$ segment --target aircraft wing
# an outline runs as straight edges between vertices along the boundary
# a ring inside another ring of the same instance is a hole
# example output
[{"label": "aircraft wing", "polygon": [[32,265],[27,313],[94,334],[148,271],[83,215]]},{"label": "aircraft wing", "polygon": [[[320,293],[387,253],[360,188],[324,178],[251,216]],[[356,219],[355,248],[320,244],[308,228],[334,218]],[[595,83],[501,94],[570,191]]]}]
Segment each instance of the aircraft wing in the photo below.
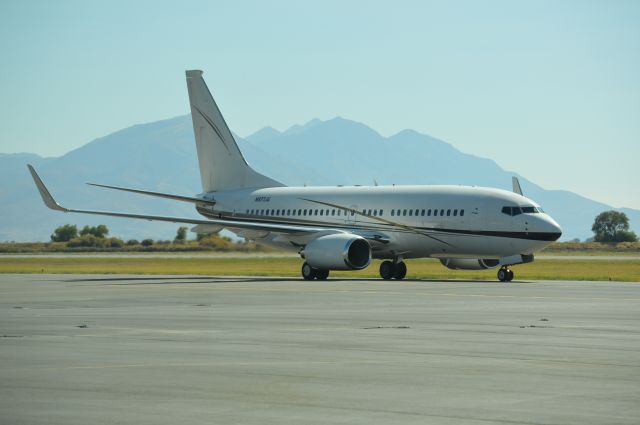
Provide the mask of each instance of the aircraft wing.
[{"label": "aircraft wing", "polygon": [[245,229],[265,231],[286,234],[307,234],[330,231],[335,232],[340,230],[329,228],[323,228],[306,226],[288,225],[273,223],[259,223],[241,220],[219,219],[209,219],[205,220],[164,216],[146,215],[114,212],[73,209],[67,208],[59,204],[53,197],[33,167],[29,163],[28,168],[45,205],[51,209],[64,212],[78,213],[147,220],[152,221],[160,221],[176,223],[213,225],[217,225],[228,228]]}]

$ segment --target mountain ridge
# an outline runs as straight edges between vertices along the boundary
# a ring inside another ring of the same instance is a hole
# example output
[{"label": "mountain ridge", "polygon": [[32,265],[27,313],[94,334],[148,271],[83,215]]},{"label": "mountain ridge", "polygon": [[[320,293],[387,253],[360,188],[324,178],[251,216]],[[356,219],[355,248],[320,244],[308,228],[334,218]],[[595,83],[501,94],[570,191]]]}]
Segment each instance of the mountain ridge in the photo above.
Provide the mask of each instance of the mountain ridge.
[{"label": "mountain ridge", "polygon": [[[45,158],[32,153],[0,154],[0,180],[12,183],[0,185],[0,240],[45,240],[57,225],[74,222],[79,225],[106,223],[113,234],[125,238],[172,238],[178,225],[136,220],[61,214],[47,209],[42,203],[25,166],[28,161],[34,164],[54,195],[62,204],[71,207],[200,218],[191,205],[88,187],[83,182],[103,183],[180,194],[192,195],[201,192],[195,144],[190,114],[143,124],[138,124],[96,139],[59,157]],[[386,138],[365,124],[339,117],[324,121],[314,119],[281,132],[270,127],[263,128],[244,138],[235,136],[239,146],[248,161],[256,170],[288,185],[411,184],[457,184],[494,187],[511,190],[511,174],[520,178],[525,195],[538,202],[564,226],[563,240],[589,237],[592,221],[598,213],[608,209],[623,211],[628,214],[633,229],[637,232],[640,224],[640,211],[627,208],[615,208],[568,191],[544,189],[519,174],[505,170],[492,160],[459,151],[450,143],[408,128]]]}]

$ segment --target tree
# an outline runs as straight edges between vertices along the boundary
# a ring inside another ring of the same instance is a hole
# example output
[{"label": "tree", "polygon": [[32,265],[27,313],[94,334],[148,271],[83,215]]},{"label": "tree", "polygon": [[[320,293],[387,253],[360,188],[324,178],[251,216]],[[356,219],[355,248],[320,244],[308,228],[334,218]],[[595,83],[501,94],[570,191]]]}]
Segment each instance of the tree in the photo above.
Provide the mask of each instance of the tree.
[{"label": "tree", "polygon": [[637,237],[634,232],[629,231],[629,227],[628,218],[625,213],[611,210],[601,213],[595,219],[592,230],[595,234],[595,242],[614,242],[637,241]]},{"label": "tree", "polygon": [[66,242],[78,236],[77,225],[66,224],[55,229],[54,233],[50,237],[53,242]]},{"label": "tree", "polygon": [[101,225],[95,226],[84,226],[82,230],[80,232],[80,236],[91,235],[95,236],[97,238],[104,238],[109,232],[109,231],[106,225],[102,224]]},{"label": "tree", "polygon": [[78,237],[77,225],[66,224],[57,228],[56,228],[54,232],[50,237],[53,242],[67,242],[72,239]]},{"label": "tree", "polygon": [[183,226],[182,226],[178,228],[174,241],[174,243],[183,243],[186,241],[188,228]]},{"label": "tree", "polygon": [[143,239],[140,244],[145,247],[148,247],[153,245],[154,243],[153,239]]}]

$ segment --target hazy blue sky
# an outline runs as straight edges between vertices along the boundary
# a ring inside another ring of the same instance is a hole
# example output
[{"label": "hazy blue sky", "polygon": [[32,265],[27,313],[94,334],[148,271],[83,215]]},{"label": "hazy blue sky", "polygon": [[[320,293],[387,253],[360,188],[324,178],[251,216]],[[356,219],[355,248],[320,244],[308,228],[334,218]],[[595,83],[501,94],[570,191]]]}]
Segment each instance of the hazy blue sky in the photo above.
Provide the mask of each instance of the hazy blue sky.
[{"label": "hazy blue sky", "polygon": [[615,206],[640,207],[640,1],[265,1],[210,2],[206,1],[24,1],[0,2],[0,152],[33,152],[56,157],[89,141],[128,126],[184,114],[189,111],[183,70],[200,67],[231,128],[243,137],[267,125],[280,129],[315,118],[328,119],[338,115],[364,123],[388,136],[408,127],[445,140],[463,151],[496,160],[504,168],[518,172],[546,188],[568,189]]}]

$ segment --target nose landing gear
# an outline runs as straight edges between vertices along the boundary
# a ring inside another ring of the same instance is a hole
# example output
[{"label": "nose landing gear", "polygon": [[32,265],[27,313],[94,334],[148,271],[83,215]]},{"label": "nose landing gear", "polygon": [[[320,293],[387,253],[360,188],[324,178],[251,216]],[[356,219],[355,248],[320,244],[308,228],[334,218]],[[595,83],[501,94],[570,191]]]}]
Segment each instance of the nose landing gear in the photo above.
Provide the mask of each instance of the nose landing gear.
[{"label": "nose landing gear", "polygon": [[514,279],[514,275],[513,271],[508,268],[507,266],[503,266],[498,270],[497,277],[499,281],[504,282],[508,282]]}]

